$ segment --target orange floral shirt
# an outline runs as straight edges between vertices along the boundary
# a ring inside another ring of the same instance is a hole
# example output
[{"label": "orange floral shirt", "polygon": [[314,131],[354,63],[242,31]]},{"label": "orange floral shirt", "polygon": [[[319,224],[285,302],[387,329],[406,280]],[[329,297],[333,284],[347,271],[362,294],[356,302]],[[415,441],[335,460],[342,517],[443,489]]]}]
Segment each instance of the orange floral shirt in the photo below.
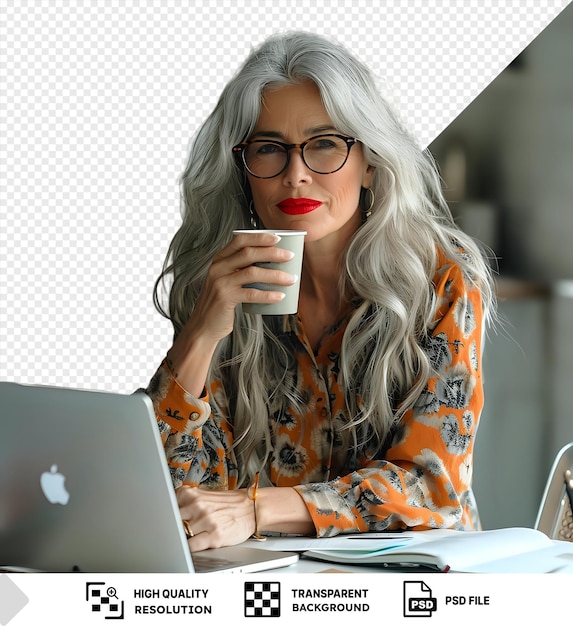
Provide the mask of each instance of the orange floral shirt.
[{"label": "orange floral shirt", "polygon": [[[350,431],[337,428],[348,421],[343,391],[338,382],[338,361],[345,322],[331,331],[314,354],[298,316],[285,316],[283,337],[295,351],[298,386],[307,399],[304,415],[287,406],[269,417],[274,438],[274,452],[270,461],[269,473],[274,486],[293,486],[304,500],[320,537],[352,532],[434,528],[479,529],[480,523],[471,485],[474,440],[483,403],[481,367],[482,313],[480,292],[471,286],[456,263],[440,255],[439,267],[433,280],[438,301],[435,325],[430,329],[425,347],[435,371],[415,405],[403,417],[393,432],[383,454],[373,458],[366,450],[353,450]],[[216,394],[218,407],[226,407],[224,390],[220,380],[211,380],[203,397],[197,398],[186,392],[175,380],[164,361],[146,389],[153,402],[174,485],[188,484],[216,489],[237,489],[238,474],[233,449],[232,416],[214,411],[209,403],[209,394]]]}]

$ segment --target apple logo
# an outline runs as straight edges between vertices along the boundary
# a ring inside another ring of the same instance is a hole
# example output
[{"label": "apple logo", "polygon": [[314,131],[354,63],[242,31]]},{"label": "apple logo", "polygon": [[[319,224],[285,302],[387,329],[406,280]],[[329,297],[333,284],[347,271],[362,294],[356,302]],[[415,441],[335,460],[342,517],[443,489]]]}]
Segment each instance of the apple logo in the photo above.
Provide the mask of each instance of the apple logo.
[{"label": "apple logo", "polygon": [[57,465],[53,464],[50,470],[51,471],[42,473],[40,481],[42,490],[45,496],[50,503],[55,503],[65,505],[68,503],[69,497],[69,493],[66,489],[64,484],[65,480],[65,476],[57,471]]}]

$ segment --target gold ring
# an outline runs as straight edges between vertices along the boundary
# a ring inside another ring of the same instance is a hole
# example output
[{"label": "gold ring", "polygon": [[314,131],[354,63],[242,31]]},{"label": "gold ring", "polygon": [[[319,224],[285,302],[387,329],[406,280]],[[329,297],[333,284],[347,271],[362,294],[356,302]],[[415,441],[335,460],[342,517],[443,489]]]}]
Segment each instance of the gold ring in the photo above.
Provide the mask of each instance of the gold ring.
[{"label": "gold ring", "polygon": [[189,524],[189,521],[187,520],[183,520],[183,524],[185,532],[187,538],[190,538],[194,536],[194,534]]}]

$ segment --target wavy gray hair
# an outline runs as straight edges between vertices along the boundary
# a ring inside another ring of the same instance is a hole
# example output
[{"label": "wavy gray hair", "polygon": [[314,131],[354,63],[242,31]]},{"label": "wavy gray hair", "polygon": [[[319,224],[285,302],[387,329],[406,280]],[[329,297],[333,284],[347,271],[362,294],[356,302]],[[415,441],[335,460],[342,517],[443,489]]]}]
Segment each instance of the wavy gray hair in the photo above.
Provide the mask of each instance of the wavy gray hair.
[{"label": "wavy gray hair", "polygon": [[[430,329],[436,304],[431,282],[436,268],[436,247],[440,247],[449,258],[456,258],[468,278],[480,289],[487,320],[493,311],[494,301],[490,268],[477,244],[456,227],[442,193],[440,178],[430,153],[420,149],[377,89],[372,73],[343,47],[323,37],[298,31],[271,37],[253,51],[224,89],[216,106],[195,137],[181,181],[182,224],[170,244],[164,266],[153,291],[157,309],[172,321],[176,337],[192,312],[214,254],[229,242],[234,229],[251,227],[248,208],[250,193],[244,172],[232,153],[232,147],[246,139],[256,124],[265,90],[310,79],[318,86],[328,114],[339,131],[360,140],[368,163],[376,168],[371,184],[375,199],[369,219],[358,229],[347,249],[340,284],[341,293],[356,296],[361,300],[345,331],[340,360],[340,374],[350,418],[344,427],[352,430],[356,448],[374,440],[383,443],[395,422],[414,404],[433,368],[422,344]],[[305,403],[295,387],[292,371],[293,357],[278,338],[283,324],[277,318],[245,315],[237,308],[233,333],[219,344],[209,375],[223,379],[230,407],[239,472],[239,484],[245,484],[258,469],[264,473],[272,445],[269,418],[287,399],[295,408]],[[160,290],[171,279],[167,311],[161,303]],[[216,398],[211,399],[214,412],[219,410]]]}]

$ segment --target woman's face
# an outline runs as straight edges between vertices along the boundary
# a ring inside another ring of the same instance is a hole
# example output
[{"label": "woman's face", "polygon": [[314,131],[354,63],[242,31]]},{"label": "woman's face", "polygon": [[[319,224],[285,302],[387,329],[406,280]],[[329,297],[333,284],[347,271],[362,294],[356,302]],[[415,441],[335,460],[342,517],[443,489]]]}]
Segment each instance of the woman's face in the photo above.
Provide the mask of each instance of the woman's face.
[{"label": "woman's face", "polygon": [[[361,187],[370,187],[373,168],[366,163],[360,143],[352,145],[346,164],[339,170],[330,174],[318,174],[309,169],[302,160],[300,148],[291,149],[289,164],[283,172],[274,178],[263,179],[248,175],[255,210],[265,228],[307,230],[306,243],[320,240],[345,243],[361,224],[360,211],[358,207]],[[304,82],[267,91],[264,95],[262,109],[250,140],[261,139],[299,144],[316,135],[332,133],[343,134],[334,126],[323,105],[319,90],[312,81]]]}]

